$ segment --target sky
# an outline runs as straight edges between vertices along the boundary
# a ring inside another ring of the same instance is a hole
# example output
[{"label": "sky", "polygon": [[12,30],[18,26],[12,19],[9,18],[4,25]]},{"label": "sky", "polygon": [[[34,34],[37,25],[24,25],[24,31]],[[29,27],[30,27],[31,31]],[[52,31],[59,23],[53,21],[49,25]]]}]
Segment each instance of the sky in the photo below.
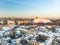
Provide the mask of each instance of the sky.
[{"label": "sky", "polygon": [[60,0],[0,0],[0,17],[3,16],[14,16],[18,17],[16,16],[21,17],[36,17],[34,16],[43,17],[60,17]]}]

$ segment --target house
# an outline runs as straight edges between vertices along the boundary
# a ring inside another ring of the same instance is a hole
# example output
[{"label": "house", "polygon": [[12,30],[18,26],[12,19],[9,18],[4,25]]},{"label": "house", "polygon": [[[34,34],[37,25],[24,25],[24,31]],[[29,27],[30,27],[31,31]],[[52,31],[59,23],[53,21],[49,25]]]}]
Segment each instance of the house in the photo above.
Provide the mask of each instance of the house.
[{"label": "house", "polygon": [[12,21],[8,20],[7,23],[9,26],[13,26],[15,23],[16,22]]}]

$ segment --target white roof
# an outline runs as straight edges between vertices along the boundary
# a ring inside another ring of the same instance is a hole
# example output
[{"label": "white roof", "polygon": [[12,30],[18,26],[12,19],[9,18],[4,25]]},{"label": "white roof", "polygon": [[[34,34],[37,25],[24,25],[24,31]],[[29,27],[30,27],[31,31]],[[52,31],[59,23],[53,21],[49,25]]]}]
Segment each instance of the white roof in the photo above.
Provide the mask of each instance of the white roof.
[{"label": "white roof", "polygon": [[10,30],[12,29],[9,27],[3,27],[4,32],[5,31]]}]

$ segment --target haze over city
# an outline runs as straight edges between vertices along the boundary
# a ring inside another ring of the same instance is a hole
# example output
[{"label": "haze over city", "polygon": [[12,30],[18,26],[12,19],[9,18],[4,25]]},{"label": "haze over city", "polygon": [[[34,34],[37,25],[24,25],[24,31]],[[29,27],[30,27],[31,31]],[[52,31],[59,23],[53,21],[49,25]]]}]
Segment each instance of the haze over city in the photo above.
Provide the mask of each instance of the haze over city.
[{"label": "haze over city", "polygon": [[20,17],[18,16],[25,17],[31,17],[35,16],[42,17],[55,18],[57,17],[58,19],[60,16],[60,12],[59,14],[60,10],[60,0],[0,0],[0,17],[4,17],[5,16],[6,17],[11,16],[15,16]]}]

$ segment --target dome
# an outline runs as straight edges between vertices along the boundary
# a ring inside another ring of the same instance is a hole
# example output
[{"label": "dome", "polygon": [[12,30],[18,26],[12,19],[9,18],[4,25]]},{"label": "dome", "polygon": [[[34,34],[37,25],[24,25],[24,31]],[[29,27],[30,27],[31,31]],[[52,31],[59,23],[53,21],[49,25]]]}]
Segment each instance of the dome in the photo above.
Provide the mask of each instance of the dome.
[{"label": "dome", "polygon": [[35,23],[46,23],[53,22],[51,20],[43,18],[36,18],[32,21]]}]

